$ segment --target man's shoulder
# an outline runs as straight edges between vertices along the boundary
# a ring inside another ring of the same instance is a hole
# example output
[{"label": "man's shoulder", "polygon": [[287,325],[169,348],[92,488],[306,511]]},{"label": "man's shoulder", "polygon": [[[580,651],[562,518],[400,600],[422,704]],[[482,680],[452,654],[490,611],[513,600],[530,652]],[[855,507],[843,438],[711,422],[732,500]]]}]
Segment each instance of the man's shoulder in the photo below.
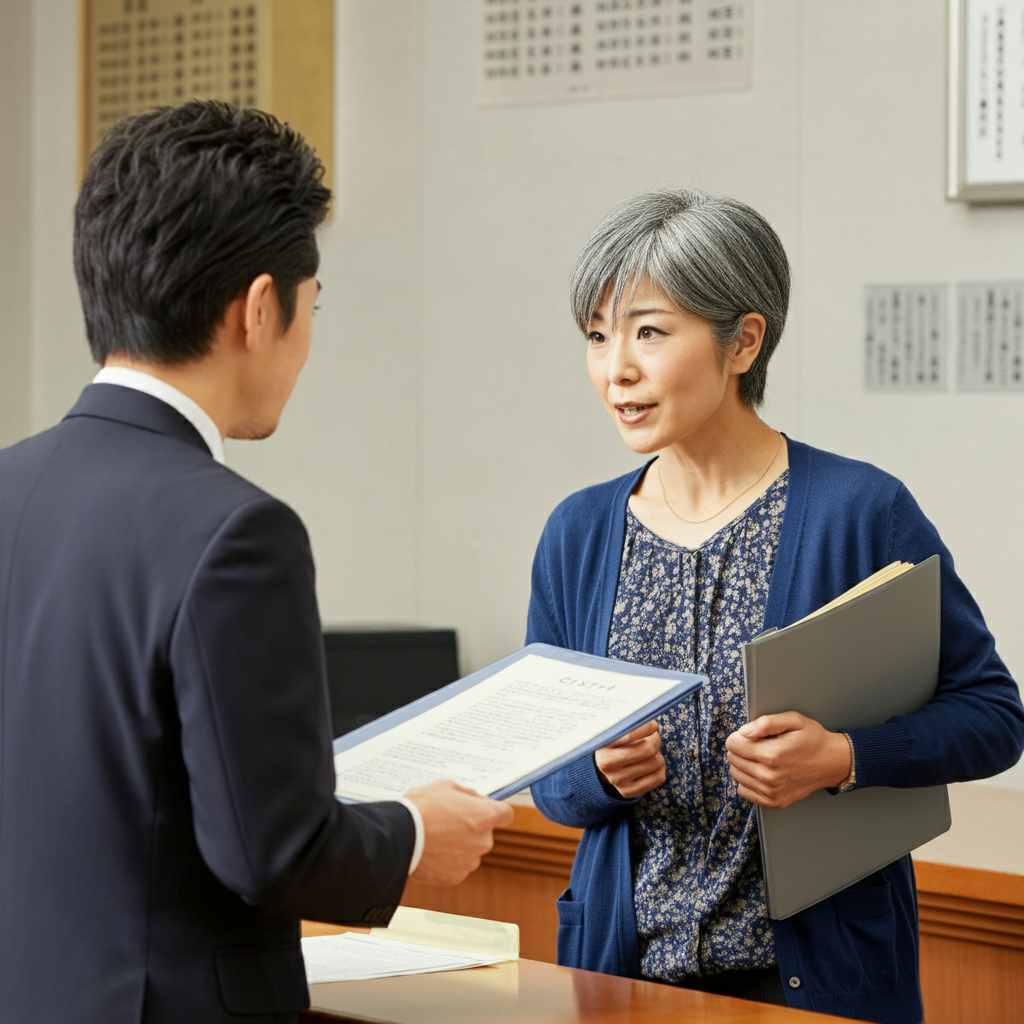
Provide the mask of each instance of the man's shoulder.
[{"label": "man's shoulder", "polygon": [[184,533],[212,533],[222,529],[276,533],[281,530],[305,532],[298,515],[284,502],[226,465],[218,462],[205,451],[166,438],[152,445],[153,459],[122,470],[133,478],[123,482],[135,491],[140,508],[148,509],[150,515],[164,523],[163,529],[176,530],[175,521],[185,517]]},{"label": "man's shoulder", "polygon": [[165,535],[188,534],[198,541],[198,535],[217,530],[225,521],[241,514],[297,523],[299,519],[286,504],[211,456],[208,450],[172,436],[111,421],[78,419],[68,420],[0,451],[0,485],[11,503],[36,502],[45,496],[49,502],[66,501],[99,515],[104,508],[132,507],[140,534],[156,529]]}]

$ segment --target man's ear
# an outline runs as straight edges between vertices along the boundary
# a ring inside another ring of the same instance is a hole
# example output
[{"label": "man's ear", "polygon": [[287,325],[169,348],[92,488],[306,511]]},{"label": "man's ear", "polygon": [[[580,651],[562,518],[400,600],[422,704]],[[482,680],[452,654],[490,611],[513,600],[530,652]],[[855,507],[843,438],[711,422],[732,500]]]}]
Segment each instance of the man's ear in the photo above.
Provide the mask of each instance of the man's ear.
[{"label": "man's ear", "polygon": [[765,318],[760,313],[752,312],[744,316],[741,330],[738,336],[732,344],[729,351],[730,372],[737,375],[744,373],[749,369],[759,353],[762,345],[766,328]]},{"label": "man's ear", "polygon": [[265,272],[254,279],[244,295],[244,314],[245,348],[252,353],[277,335],[279,319],[279,305],[273,278]]}]

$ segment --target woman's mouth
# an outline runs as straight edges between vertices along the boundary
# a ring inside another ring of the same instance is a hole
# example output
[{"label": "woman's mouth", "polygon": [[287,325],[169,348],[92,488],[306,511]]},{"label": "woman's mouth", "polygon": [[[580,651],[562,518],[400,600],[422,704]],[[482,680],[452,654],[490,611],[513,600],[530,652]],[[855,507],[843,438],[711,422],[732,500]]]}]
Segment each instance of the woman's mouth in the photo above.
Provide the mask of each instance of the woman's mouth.
[{"label": "woman's mouth", "polygon": [[631,404],[617,404],[615,407],[619,421],[629,424],[634,424],[642,421],[653,407],[653,405]]}]

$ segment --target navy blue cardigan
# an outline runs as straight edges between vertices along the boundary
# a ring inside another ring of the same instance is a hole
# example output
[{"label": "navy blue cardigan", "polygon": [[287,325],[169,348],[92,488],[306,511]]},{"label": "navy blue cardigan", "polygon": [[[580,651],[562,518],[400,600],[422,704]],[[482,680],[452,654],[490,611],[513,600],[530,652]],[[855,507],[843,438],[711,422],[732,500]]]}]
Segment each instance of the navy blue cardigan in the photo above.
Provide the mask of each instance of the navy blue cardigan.
[{"label": "navy blue cardigan", "polygon": [[[879,469],[788,440],[790,473],[786,509],[765,611],[765,627],[782,627],[802,618],[893,560],[919,563],[937,552],[941,556],[942,636],[938,689],[933,701],[918,711],[874,727],[852,730],[859,786],[913,787],[987,777],[1013,766],[1024,748],[1024,714],[1018,689],[998,655],[978,607],[956,574],[949,552],[904,485]],[[789,1006],[889,1024],[917,1024],[923,1016],[919,985],[916,890],[911,859],[905,858],[796,916],[773,923],[778,962]],[[621,975],[639,977],[639,952],[633,906],[628,829],[633,801],[611,798],[599,781],[589,755],[532,787],[535,802],[547,818],[584,829],[568,888],[559,901],[558,963]],[[527,640],[599,655],[605,655],[623,543],[627,501],[643,469],[582,491],[561,502],[548,520],[534,560]]]}]

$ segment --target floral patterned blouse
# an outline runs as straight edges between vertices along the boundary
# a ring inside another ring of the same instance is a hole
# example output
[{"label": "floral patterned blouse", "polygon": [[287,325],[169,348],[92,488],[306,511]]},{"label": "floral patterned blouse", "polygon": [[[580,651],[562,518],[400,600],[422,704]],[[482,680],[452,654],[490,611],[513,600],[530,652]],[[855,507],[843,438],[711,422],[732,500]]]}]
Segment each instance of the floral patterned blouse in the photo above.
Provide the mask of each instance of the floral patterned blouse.
[{"label": "floral patterned blouse", "polygon": [[677,982],[731,970],[771,967],[776,963],[772,929],[766,910],[755,808],[739,798],[729,771],[725,739],[746,721],[741,644],[762,632],[769,582],[779,540],[787,493],[788,469],[745,512],[694,550],[681,547],[654,535],[627,508],[627,525],[608,646],[608,656],[625,661],[707,675],[711,684],[658,717],[668,781],[643,797],[634,807],[632,834],[635,909],[644,977]]}]

